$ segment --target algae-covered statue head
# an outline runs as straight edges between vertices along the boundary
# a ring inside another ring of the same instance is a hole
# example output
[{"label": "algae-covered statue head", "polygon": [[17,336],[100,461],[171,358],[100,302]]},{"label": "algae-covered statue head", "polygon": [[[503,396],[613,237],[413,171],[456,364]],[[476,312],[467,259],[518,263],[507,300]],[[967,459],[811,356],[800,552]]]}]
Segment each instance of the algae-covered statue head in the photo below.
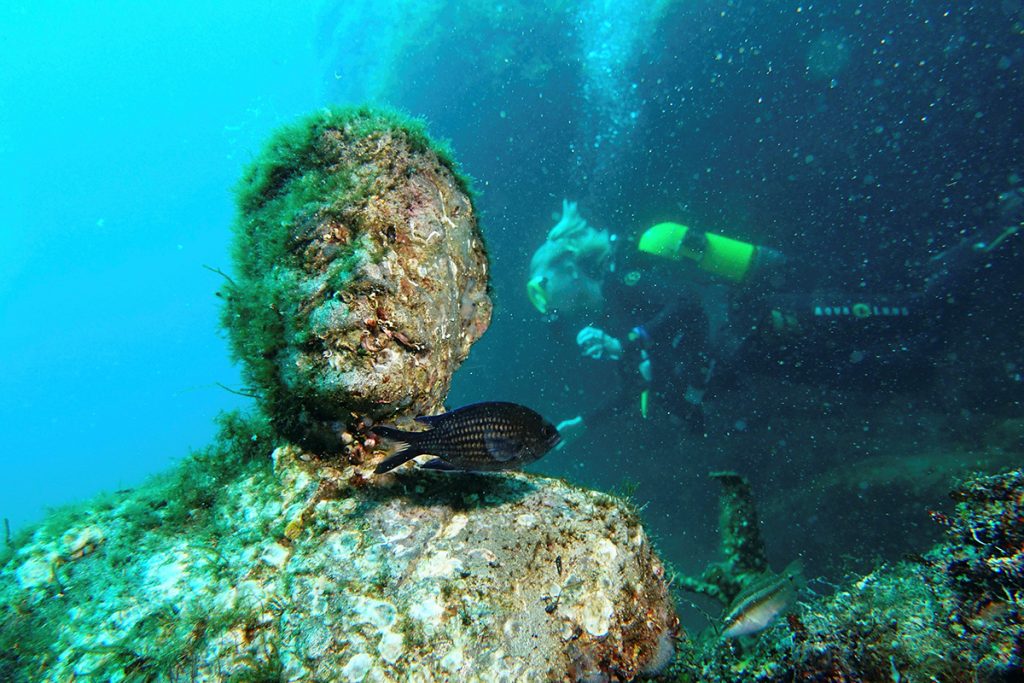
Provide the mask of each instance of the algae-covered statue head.
[{"label": "algae-covered statue head", "polygon": [[391,418],[407,413],[428,413],[440,410],[454,371],[489,324],[492,306],[488,291],[488,261],[469,190],[446,151],[430,142],[419,124],[388,112],[328,109],[277,133],[240,182],[234,253],[236,276],[225,292],[224,322],[245,377],[282,436],[318,452],[336,450],[345,427],[358,417]]}]

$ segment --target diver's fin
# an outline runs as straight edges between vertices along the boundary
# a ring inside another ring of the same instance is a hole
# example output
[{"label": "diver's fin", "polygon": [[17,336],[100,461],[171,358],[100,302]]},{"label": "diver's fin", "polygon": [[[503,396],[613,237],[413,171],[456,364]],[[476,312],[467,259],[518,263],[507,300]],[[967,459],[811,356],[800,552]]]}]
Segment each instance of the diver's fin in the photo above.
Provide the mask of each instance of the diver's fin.
[{"label": "diver's fin", "polygon": [[488,453],[493,459],[499,462],[506,462],[515,459],[519,454],[520,449],[515,440],[503,437],[493,436],[485,436],[485,446]]},{"label": "diver's fin", "polygon": [[458,471],[459,469],[450,463],[440,458],[435,458],[419,466],[420,469],[439,471]]},{"label": "diver's fin", "polygon": [[394,453],[379,463],[375,469],[375,474],[385,473],[401,465],[424,452],[418,446],[419,433],[399,430],[391,427],[381,426],[374,426],[371,431],[377,435],[393,442],[397,449]]}]

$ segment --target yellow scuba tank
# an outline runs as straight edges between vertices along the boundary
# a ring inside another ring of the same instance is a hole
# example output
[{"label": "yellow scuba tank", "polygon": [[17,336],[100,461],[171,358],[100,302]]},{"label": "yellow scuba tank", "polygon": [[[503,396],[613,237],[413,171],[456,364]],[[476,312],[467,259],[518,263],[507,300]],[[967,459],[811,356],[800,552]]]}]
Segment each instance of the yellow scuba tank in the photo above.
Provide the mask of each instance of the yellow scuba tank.
[{"label": "yellow scuba tank", "polygon": [[758,247],[749,243],[716,234],[697,231],[679,223],[663,222],[650,227],[641,235],[638,245],[640,251],[672,260],[679,261],[685,258],[695,262],[698,268],[710,274],[735,282],[742,282],[752,269]]}]

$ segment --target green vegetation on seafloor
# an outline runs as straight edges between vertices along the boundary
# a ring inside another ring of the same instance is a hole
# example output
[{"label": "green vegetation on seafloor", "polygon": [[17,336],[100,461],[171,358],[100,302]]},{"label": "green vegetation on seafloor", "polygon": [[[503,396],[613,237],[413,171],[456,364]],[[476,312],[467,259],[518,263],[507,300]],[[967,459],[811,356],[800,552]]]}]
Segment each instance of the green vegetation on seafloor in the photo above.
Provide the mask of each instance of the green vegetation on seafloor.
[{"label": "green vegetation on seafloor", "polygon": [[[268,455],[276,445],[268,420],[261,415],[232,412],[218,416],[220,431],[211,445],[190,454],[171,471],[152,477],[136,489],[104,494],[85,502],[52,510],[40,524],[21,531],[4,547],[0,572],[0,681],[32,680],[31,671],[41,676],[48,659],[60,655],[61,636],[69,616],[69,605],[62,599],[66,588],[73,588],[76,595],[88,595],[98,601],[124,599],[110,593],[129,584],[112,578],[123,575],[146,550],[185,535],[216,552],[226,538],[237,537],[247,531],[222,527],[214,512],[229,483],[251,476],[272,476],[272,462]],[[151,680],[167,674],[203,636],[196,629],[197,621],[181,619],[172,605],[138,619],[127,633],[97,655],[112,659],[109,670],[124,671],[127,680]],[[45,561],[53,575],[27,591],[20,570],[30,558],[18,552],[26,546],[50,549]],[[80,547],[74,539],[76,531],[85,540]],[[88,563],[77,560],[84,555],[94,555]],[[249,530],[261,534],[267,530]]]},{"label": "green vegetation on seafloor", "polygon": [[865,576],[849,578],[828,595],[816,596],[809,592],[783,617],[760,633],[747,638],[722,639],[711,633],[690,643],[682,643],[670,680],[720,682],[815,680],[912,681],[1000,681],[1019,680],[1024,667],[1024,618],[1024,592],[1021,588],[1024,565],[1024,472],[1018,469],[1001,474],[974,476],[956,487],[951,496],[957,502],[954,514],[931,513],[934,521],[945,530],[947,538],[922,555],[908,554],[906,561],[880,567]]},{"label": "green vegetation on seafloor", "polygon": [[[377,153],[400,138],[412,152],[434,158],[451,172],[460,189],[471,195],[470,179],[460,172],[447,143],[429,139],[424,122],[390,110],[360,107],[323,109],[274,133],[257,159],[245,171],[236,189],[238,212],[233,250],[234,273],[221,292],[225,302],[221,323],[228,333],[234,358],[243,364],[243,377],[250,392],[262,403],[268,415],[298,420],[303,409],[293,405],[296,399],[282,386],[277,359],[289,347],[302,347],[316,331],[294,321],[302,317],[295,309],[313,283],[334,291],[342,291],[361,261],[380,258],[364,235],[372,226],[362,224],[367,218],[366,206],[374,197],[376,177],[386,170],[354,151],[363,142]],[[331,244],[333,251],[323,273],[310,274],[303,270],[303,244],[314,238],[310,232],[331,221],[344,228],[346,237]]]}]

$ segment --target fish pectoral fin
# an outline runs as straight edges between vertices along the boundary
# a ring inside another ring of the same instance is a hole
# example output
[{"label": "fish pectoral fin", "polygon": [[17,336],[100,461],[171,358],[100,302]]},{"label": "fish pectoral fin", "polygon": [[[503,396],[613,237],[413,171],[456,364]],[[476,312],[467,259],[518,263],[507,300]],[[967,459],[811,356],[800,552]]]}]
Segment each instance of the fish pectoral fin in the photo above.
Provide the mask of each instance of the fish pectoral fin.
[{"label": "fish pectoral fin", "polygon": [[382,474],[390,471],[396,468],[420,454],[418,450],[407,447],[406,449],[400,450],[394,454],[388,457],[379,463],[374,470],[375,474]]},{"label": "fish pectoral fin", "polygon": [[422,469],[438,471],[458,471],[459,469],[450,463],[440,458],[435,458],[419,466]]},{"label": "fish pectoral fin", "polygon": [[507,462],[516,459],[519,455],[521,450],[515,440],[503,437],[493,436],[487,436],[485,439],[485,446],[488,453],[493,459],[499,462]]}]

